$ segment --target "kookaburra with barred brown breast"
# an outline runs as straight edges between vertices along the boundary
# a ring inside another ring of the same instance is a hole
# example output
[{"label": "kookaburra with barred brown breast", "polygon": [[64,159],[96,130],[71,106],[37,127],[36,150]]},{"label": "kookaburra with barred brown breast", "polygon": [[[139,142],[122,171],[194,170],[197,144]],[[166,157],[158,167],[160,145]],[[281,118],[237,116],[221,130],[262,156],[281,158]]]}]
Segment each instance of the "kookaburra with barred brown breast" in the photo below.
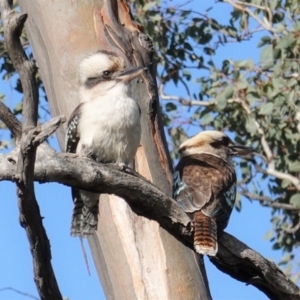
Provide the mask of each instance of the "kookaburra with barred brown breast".
[{"label": "kookaburra with barred brown breast", "polygon": [[[140,142],[141,131],[140,118],[140,109],[135,100],[128,96],[128,83],[142,73],[144,68],[140,67],[136,68],[126,69],[124,59],[114,53],[105,51],[101,51],[89,56],[82,61],[79,67],[79,97],[80,103],[71,114],[68,124],[65,144],[66,152],[76,153],[81,156],[88,157],[102,163],[113,163],[125,165],[130,164],[133,160]],[[97,228],[98,218],[98,208],[99,194],[84,190],[79,190],[72,187],[72,195],[74,203],[74,209],[72,218],[71,231],[71,236],[85,236],[90,234]]]},{"label": "kookaburra with barred brown breast", "polygon": [[215,256],[218,250],[218,244],[217,239],[218,233],[222,232],[227,225],[234,205],[236,194],[236,174],[232,159],[233,156],[241,156],[250,154],[255,151],[251,148],[235,144],[228,136],[221,132],[217,131],[203,131],[181,144],[179,151],[181,158],[174,172],[174,197],[185,211],[190,216],[193,223],[194,231],[194,248],[197,253],[211,256]]}]

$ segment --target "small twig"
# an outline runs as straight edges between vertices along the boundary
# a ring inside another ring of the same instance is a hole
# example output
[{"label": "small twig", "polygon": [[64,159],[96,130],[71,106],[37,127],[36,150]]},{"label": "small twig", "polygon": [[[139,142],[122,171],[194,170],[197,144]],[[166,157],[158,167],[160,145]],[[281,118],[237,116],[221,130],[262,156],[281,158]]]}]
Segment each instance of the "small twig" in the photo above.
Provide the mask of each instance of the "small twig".
[{"label": "small twig", "polygon": [[298,190],[300,190],[300,180],[296,177],[289,174],[278,171],[275,168],[275,162],[273,154],[271,149],[267,141],[265,133],[262,127],[254,117],[252,116],[250,107],[249,106],[244,99],[240,98],[231,99],[233,103],[234,102],[241,104],[242,107],[254,124],[257,129],[257,130],[261,137],[261,145],[267,158],[267,164],[268,166],[266,170],[263,170],[263,173],[270,175],[282,180],[287,180],[291,182],[297,189]]},{"label": "small twig", "polygon": [[176,101],[186,106],[203,106],[205,107],[215,105],[216,103],[214,100],[210,101],[203,101],[197,100],[185,99],[181,97],[173,95],[166,95],[164,92],[164,85],[161,83],[159,86],[159,97],[163,100],[169,100]]},{"label": "small twig", "polygon": [[189,98],[190,100],[191,98],[191,96],[189,88],[186,82],[180,77],[179,78],[180,83],[181,82],[185,89]]},{"label": "small twig", "polygon": [[80,242],[82,251],[84,258],[84,259],[87,269],[89,276],[91,276],[91,272],[90,271],[88,259],[86,251],[84,245],[83,239],[82,237],[78,238],[80,239]]},{"label": "small twig", "polygon": [[16,139],[17,142],[17,144],[20,139],[22,134],[22,129],[21,124],[11,111],[4,103],[0,101],[0,118],[7,127],[11,132]]},{"label": "small twig", "polygon": [[248,116],[252,121],[257,129],[258,132],[261,136],[261,145],[266,155],[269,162],[271,162],[273,159],[273,154],[270,147],[267,142],[266,139],[264,131],[260,124],[258,123],[256,119],[252,117],[250,108],[244,99],[240,98],[236,98],[232,101],[241,104],[242,107]]},{"label": "small twig", "polygon": [[51,135],[65,122],[66,122],[66,118],[63,116],[60,116],[53,118],[48,121],[40,126],[40,133],[34,138],[33,142],[38,145],[42,143]]},{"label": "small twig", "polygon": [[274,202],[272,198],[266,196],[262,196],[257,194],[253,194],[246,191],[241,191],[240,193],[244,196],[252,200],[256,200],[261,202],[263,206],[265,206],[282,209],[293,211],[299,211],[300,209],[300,208],[291,204],[282,203],[276,202]]},{"label": "small twig", "polygon": [[289,174],[288,174],[275,170],[275,163],[273,160],[269,165],[266,171],[266,173],[279,179],[283,180],[287,180],[291,182],[296,188],[299,192],[300,190],[300,180],[296,177]]},{"label": "small twig", "polygon": [[282,230],[283,230],[288,233],[291,234],[295,234],[300,228],[300,221],[298,224],[293,227],[289,228],[283,228],[282,226]]},{"label": "small twig", "polygon": [[[259,19],[260,18],[256,16],[251,9],[249,9],[245,7],[243,2],[237,1],[228,0],[224,0],[224,2],[228,3],[234,7],[234,8],[243,12],[245,12],[251,16],[254,20],[264,28],[272,33],[276,36],[276,32],[272,27],[271,22],[264,18],[263,20]],[[264,10],[266,10],[265,8]]]},{"label": "small twig", "polygon": [[244,2],[240,1],[236,1],[235,3],[242,6],[246,6],[256,8],[267,12],[268,14],[268,18],[270,23],[272,20],[272,14],[269,8],[265,6],[262,6],[251,3]]},{"label": "small twig", "polygon": [[263,174],[274,176],[276,178],[283,180],[287,180],[291,182],[295,187],[298,190],[300,190],[300,188],[299,179],[289,174],[284,173],[279,171],[273,170],[274,166],[275,166],[275,162],[272,162],[272,164],[269,163],[269,165],[267,169],[265,169],[258,164],[254,164],[254,166],[257,172],[259,172]]},{"label": "small twig", "polygon": [[299,111],[296,113],[295,120],[297,120],[298,123],[296,127],[299,135],[299,139],[300,137],[300,111]]},{"label": "small twig", "polygon": [[[21,137],[22,133],[22,126],[21,124],[8,107],[2,102],[0,102],[0,118],[15,137],[17,141],[19,141]],[[62,123],[66,122],[66,118],[63,116],[58,116],[41,125],[40,129],[40,133],[36,136],[34,142],[40,144],[43,142],[60,127]]]},{"label": "small twig", "polygon": [[1,288],[0,291],[1,292],[7,290],[9,290],[19,294],[23,296],[31,298],[37,300],[39,300],[39,298],[35,296],[25,292],[23,292],[14,288],[10,287],[3,287],[5,288]]}]

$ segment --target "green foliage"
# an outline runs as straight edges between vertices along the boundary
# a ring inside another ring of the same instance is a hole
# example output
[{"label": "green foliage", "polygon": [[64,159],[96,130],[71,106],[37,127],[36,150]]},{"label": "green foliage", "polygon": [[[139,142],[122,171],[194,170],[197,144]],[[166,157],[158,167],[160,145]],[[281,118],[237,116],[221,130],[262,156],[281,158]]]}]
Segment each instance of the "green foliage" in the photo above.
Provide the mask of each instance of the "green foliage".
[{"label": "green foliage", "polygon": [[[186,6],[176,4],[170,1],[166,4],[158,0],[149,2],[138,0],[133,5],[140,22],[145,26],[145,30],[153,40],[157,53],[159,83],[166,87],[173,84],[183,86],[186,90],[186,99],[174,97],[173,101],[162,102],[165,118],[171,142],[175,143],[171,149],[179,144],[177,138],[185,136],[186,129],[192,126],[198,129],[213,128],[233,133],[236,141],[255,147],[261,155],[249,161],[238,161],[242,174],[242,179],[239,188],[240,195],[247,191],[254,195],[271,197],[274,201],[270,204],[272,229],[266,237],[273,243],[273,249],[281,249],[288,254],[283,257],[281,263],[286,266],[286,273],[292,276],[294,252],[300,243],[300,210],[300,193],[299,186],[293,184],[285,174],[299,180],[300,164],[300,144],[299,140],[300,130],[300,91],[299,87],[300,75],[299,61],[300,57],[300,7],[297,0],[279,1],[250,0],[245,2],[245,7],[241,2],[224,0],[217,3],[211,2],[212,7],[205,9],[202,3],[200,7],[196,1]],[[241,60],[225,59],[220,63],[219,55],[224,47],[233,47],[242,43],[247,47],[248,40],[257,43],[257,50],[253,57]],[[223,10],[223,20],[227,12],[227,19],[222,22],[213,18],[213,11],[218,9]],[[275,169],[281,176],[268,176],[269,169]],[[268,185],[268,190],[259,188],[262,178]],[[241,196],[238,196],[237,209],[241,209]],[[294,209],[284,209],[284,205],[289,205]],[[300,279],[294,274],[293,280]],[[196,87],[199,91],[191,93]]]}]

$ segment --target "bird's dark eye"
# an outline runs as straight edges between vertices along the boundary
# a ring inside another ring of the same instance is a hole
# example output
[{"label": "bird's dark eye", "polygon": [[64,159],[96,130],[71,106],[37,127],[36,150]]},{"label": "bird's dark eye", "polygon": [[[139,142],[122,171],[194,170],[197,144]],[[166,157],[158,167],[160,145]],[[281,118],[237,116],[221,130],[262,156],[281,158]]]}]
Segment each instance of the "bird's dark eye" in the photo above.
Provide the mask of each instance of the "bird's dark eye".
[{"label": "bird's dark eye", "polygon": [[110,76],[112,72],[108,70],[104,70],[106,71],[103,71],[103,77],[110,77]]},{"label": "bird's dark eye", "polygon": [[223,137],[222,140],[223,145],[228,146],[229,142],[229,138],[227,137]]},{"label": "bird's dark eye", "polygon": [[215,148],[219,148],[223,146],[228,146],[230,142],[229,138],[227,137],[224,137],[220,138],[220,139],[216,141],[211,143],[211,146]]}]

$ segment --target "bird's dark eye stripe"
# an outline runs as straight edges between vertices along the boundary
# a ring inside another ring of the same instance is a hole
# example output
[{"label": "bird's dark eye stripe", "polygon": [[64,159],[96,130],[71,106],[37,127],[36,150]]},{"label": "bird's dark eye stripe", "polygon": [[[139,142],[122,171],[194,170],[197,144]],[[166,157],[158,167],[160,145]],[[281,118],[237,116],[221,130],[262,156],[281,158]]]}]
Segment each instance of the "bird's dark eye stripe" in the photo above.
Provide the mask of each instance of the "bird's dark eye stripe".
[{"label": "bird's dark eye stripe", "polygon": [[223,137],[219,140],[211,143],[211,147],[212,146],[216,148],[218,148],[222,146],[228,146],[230,142],[230,139],[227,137]]},{"label": "bird's dark eye stripe", "polygon": [[212,142],[210,145],[215,148],[219,148],[224,145],[224,142],[222,140],[218,140],[220,141]]},{"label": "bird's dark eye stripe", "polygon": [[97,77],[91,77],[87,78],[86,83],[85,81],[85,86],[88,88],[92,88],[102,81],[110,80],[111,79],[112,71],[108,70],[106,70],[102,72],[102,74]]},{"label": "bird's dark eye stripe", "polygon": [[98,84],[100,81],[101,83],[102,78],[100,77],[91,77],[87,79],[85,83],[85,85],[87,88],[91,88]]}]

